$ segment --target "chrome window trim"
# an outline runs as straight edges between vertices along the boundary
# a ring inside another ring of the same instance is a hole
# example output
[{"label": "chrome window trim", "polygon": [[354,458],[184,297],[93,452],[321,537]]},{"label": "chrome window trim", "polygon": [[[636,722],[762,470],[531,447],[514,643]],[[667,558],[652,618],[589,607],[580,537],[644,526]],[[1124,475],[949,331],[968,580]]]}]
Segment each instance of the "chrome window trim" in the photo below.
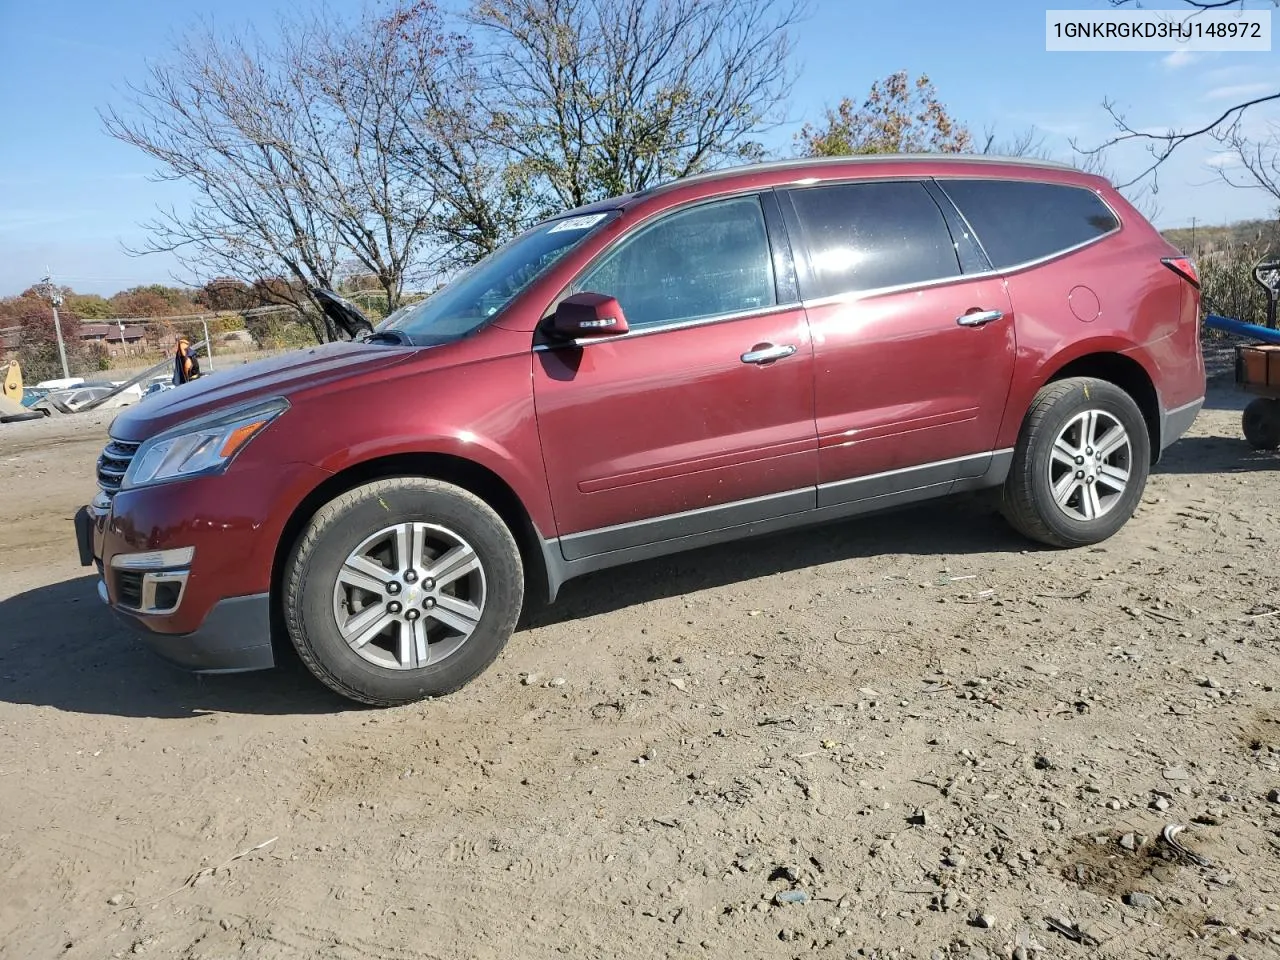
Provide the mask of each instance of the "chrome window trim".
[{"label": "chrome window trim", "polygon": [[[773,191],[787,191],[832,185],[893,182],[936,182],[945,191],[945,181],[994,180],[1002,182],[1027,182],[1083,190],[1097,197],[1117,221],[1116,227],[1081,243],[1049,254],[1005,267],[918,282],[854,291],[817,298],[803,298],[765,308],[655,325],[612,337],[584,338],[554,344],[542,343],[533,345],[534,352],[544,352],[569,346],[580,347],[599,342],[611,342],[664,331],[682,329],[802,308],[807,309],[974,280],[1004,277],[1071,255],[1109,238],[1125,229],[1124,221],[1100,191],[1085,186],[1032,177],[989,177],[961,174],[935,175],[903,172],[871,177],[840,177],[814,182],[798,182],[765,187],[747,187],[689,201],[661,211],[634,224],[585,264],[551,301],[547,310],[552,312],[579,280],[615,248],[630,239],[635,233],[665,217],[705,204]],[[952,197],[947,193],[947,199],[968,227],[980,248],[985,252],[981,237]],[[989,162],[1017,165],[1017,158],[983,158]],[[1059,169],[1050,162],[1028,162],[1028,166],[1046,169]],[[923,154],[909,158],[938,161],[938,155]],[[855,160],[859,158],[827,158],[834,163]],[[793,164],[798,167],[814,162],[814,157]],[[797,248],[795,238],[788,238],[795,257]],[[884,161],[889,157],[869,158],[865,162]],[[777,169],[786,169],[792,162],[785,161]]]},{"label": "chrome window trim", "polygon": [[1077,245],[1049,255],[1005,268],[953,276],[927,281],[861,290],[818,298],[801,299],[795,302],[751,311],[742,311],[685,321],[680,321],[633,330],[613,337],[582,338],[560,344],[538,344],[533,347],[535,353],[567,346],[583,346],[593,343],[616,341],[669,330],[680,329],[793,310],[797,308],[809,309],[916,290],[926,290],[941,286],[1002,277],[1025,270],[1080,251],[1110,237],[1122,228],[1118,228]]},{"label": "chrome window trim", "polygon": [[980,273],[968,274],[921,282],[856,291],[803,300],[802,307],[808,309],[878,297],[897,293],[931,289],[942,286],[998,277],[999,273],[993,270]]},{"label": "chrome window trim", "polygon": [[968,226],[977,240],[982,245],[981,237],[955,199],[946,191],[945,183],[949,181],[994,180],[1004,183],[1033,183],[1083,191],[1096,197],[1112,215],[1116,222],[1116,227],[1079,244],[1031,260],[1019,262],[1003,268],[994,268],[994,272],[1004,273],[1018,271],[1075,252],[1124,230],[1126,225],[1119,213],[1100,191],[1086,186],[1036,178],[998,178],[950,174],[931,178],[940,186],[950,202]]},{"label": "chrome window trim", "polygon": [[1111,231],[1083,243],[1050,255],[1005,268],[968,274],[917,283],[863,290],[820,298],[802,300],[801,305],[807,309],[843,302],[915,290],[922,290],[950,284],[957,284],[980,279],[1000,278],[1077,252],[1108,238],[1118,231]]}]

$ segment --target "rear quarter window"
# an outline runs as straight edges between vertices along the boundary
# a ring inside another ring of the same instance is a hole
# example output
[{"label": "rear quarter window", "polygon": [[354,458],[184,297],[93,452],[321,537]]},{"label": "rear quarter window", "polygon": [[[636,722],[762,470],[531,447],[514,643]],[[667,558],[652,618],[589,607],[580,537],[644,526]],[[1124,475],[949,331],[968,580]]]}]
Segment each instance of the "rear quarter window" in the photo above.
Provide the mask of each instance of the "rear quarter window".
[{"label": "rear quarter window", "polygon": [[1054,183],[982,179],[942,179],[937,181],[968,221],[995,267],[1001,269],[1059,254],[1119,229],[1120,224],[1115,215],[1096,193],[1086,188]]}]

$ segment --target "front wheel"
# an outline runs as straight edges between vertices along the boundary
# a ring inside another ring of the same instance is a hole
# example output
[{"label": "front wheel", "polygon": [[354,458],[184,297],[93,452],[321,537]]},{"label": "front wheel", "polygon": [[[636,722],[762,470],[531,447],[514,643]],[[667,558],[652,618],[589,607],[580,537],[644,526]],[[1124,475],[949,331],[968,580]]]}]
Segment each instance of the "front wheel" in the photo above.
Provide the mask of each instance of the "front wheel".
[{"label": "front wheel", "polygon": [[338,497],[318,511],[293,550],[285,573],[281,598],[290,637],[305,665],[323,682],[345,697],[375,706],[397,705],[456,691],[488,667],[501,652],[515,628],[523,600],[524,582],[519,549],[509,529],[488,505],[466,490],[434,479],[395,478],[365,484]]},{"label": "front wheel", "polygon": [[1059,548],[1096,544],[1114,535],[1131,517],[1144,491],[1150,465],[1150,439],[1143,415],[1130,395],[1109,382],[1079,376],[1052,383],[1038,391],[1024,422],[1002,497],[1003,514],[1016,529],[1030,538]]}]

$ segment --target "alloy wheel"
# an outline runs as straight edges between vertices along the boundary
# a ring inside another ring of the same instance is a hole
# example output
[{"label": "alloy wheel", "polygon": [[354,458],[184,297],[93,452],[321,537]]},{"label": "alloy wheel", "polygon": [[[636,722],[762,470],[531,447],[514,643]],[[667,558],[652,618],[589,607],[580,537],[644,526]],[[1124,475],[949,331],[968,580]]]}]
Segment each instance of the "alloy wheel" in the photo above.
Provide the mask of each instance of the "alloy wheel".
[{"label": "alloy wheel", "polygon": [[469,640],[484,612],[487,585],[483,566],[474,548],[455,532],[435,523],[408,522],[384,528],[369,536],[350,552],[337,575],[333,592],[333,615],[343,639],[361,658],[383,668],[406,670],[435,665],[456,653]]},{"label": "alloy wheel", "polygon": [[1074,521],[1096,521],[1111,511],[1122,498],[1129,482],[1132,459],[1132,445],[1127,431],[1116,417],[1104,410],[1090,409],[1073,416],[1059,433],[1053,444],[1050,463],[1049,482],[1054,501],[1060,510]]}]

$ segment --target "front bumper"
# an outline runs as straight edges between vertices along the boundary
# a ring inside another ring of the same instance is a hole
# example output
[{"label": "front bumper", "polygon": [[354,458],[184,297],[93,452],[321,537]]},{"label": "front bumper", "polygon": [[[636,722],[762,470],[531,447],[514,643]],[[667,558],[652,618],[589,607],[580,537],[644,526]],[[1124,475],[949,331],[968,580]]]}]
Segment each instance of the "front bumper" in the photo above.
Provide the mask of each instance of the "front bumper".
[{"label": "front bumper", "polygon": [[248,671],[274,666],[269,595],[275,551],[292,508],[330,474],[307,464],[288,463],[262,468],[239,467],[225,474],[103,495],[77,513],[74,525],[80,563],[97,568],[100,594],[119,620],[167,660],[197,672]]},{"label": "front bumper", "polygon": [[[165,634],[151,629],[144,619],[117,608],[112,609],[117,618],[163,658],[186,669],[200,673],[229,673],[269,669],[275,665],[270,633],[269,594],[224,599],[216,604],[196,631],[185,634]],[[108,604],[106,584],[100,580],[98,586],[99,597]]]},{"label": "front bumper", "polygon": [[[159,632],[149,624],[154,618],[129,611],[111,603],[106,580],[100,578],[97,587],[99,598],[110,607],[117,618],[163,658],[194,672],[237,672],[268,669],[275,665],[271,640],[269,595],[265,593],[226,599],[216,602],[194,631],[178,633]],[[102,529],[105,513],[82,506],[74,518],[78,552],[83,566],[97,565],[102,573],[100,539],[94,535]]]}]

